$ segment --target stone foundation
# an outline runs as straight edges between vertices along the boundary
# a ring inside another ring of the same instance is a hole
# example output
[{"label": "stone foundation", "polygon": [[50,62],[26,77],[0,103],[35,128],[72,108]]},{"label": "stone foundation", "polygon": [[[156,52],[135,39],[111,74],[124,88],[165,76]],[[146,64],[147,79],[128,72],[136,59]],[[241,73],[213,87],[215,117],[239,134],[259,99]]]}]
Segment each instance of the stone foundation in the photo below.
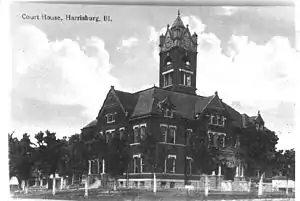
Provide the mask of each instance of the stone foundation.
[{"label": "stone foundation", "polygon": [[[128,179],[122,178],[118,180],[118,184],[120,188],[129,188],[148,189],[153,188],[153,178],[143,178],[139,177],[141,178],[132,178]],[[183,179],[160,178],[159,177],[158,179],[157,177],[156,182],[157,189],[168,189],[173,188],[177,189],[184,188],[185,186],[185,180]],[[203,175],[194,175],[189,177],[194,177],[191,179],[189,179],[186,181],[196,189],[200,190],[204,190],[205,188],[205,176]],[[223,176],[212,175],[208,175],[209,189],[212,190],[221,190],[221,185],[223,180]]]}]

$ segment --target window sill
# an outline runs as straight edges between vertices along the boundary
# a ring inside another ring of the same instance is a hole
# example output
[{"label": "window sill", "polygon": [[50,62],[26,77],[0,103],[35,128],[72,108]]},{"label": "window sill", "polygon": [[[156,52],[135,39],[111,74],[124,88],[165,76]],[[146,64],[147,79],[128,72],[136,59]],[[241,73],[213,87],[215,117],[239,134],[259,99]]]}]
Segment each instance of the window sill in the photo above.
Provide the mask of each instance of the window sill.
[{"label": "window sill", "polygon": [[141,142],[138,142],[129,144],[131,146],[139,145],[140,143]]},{"label": "window sill", "polygon": [[191,85],[179,84],[180,86],[187,87],[193,87]]},{"label": "window sill", "polygon": [[164,142],[160,142],[158,143],[168,145],[181,146],[187,146],[185,144],[181,144],[171,143]]},{"label": "window sill", "polygon": [[221,127],[225,127],[226,126],[218,124],[208,123],[208,125],[217,126]]}]

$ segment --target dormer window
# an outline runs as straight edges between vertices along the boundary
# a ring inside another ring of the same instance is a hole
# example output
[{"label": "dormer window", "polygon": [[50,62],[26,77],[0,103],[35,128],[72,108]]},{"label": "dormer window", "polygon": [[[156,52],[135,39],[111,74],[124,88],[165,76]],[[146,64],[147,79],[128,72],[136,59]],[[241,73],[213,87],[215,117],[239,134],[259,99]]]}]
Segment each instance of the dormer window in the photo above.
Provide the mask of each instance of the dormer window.
[{"label": "dormer window", "polygon": [[115,122],[115,114],[117,113],[108,113],[110,114],[106,114],[106,121],[107,123],[111,123]]},{"label": "dormer window", "polygon": [[166,109],[164,113],[164,117],[174,118],[173,117],[173,111],[170,109]]},{"label": "dormer window", "polygon": [[260,125],[257,123],[256,124],[256,130],[259,130]]}]

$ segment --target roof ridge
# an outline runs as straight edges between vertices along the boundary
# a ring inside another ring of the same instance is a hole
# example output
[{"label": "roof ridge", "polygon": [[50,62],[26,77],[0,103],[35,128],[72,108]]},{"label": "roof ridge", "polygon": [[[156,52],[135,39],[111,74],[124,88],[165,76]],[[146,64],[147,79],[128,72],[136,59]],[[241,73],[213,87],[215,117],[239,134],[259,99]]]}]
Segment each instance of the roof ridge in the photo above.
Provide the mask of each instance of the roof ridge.
[{"label": "roof ridge", "polygon": [[154,88],[158,88],[158,87],[154,85],[154,86],[141,90],[133,93],[131,94],[136,94],[149,90]]},{"label": "roof ridge", "polygon": [[134,95],[132,94],[134,93],[125,91],[117,90],[115,89],[116,92],[120,92],[129,94]]}]

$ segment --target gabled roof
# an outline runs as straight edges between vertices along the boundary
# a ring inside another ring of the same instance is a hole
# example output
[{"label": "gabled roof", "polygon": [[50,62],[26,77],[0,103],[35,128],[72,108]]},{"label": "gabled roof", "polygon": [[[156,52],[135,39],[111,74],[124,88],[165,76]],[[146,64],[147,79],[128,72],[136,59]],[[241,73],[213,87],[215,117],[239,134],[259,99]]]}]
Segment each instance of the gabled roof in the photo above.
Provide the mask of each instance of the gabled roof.
[{"label": "gabled roof", "polygon": [[117,90],[115,90],[115,93],[119,99],[120,102],[124,108],[126,112],[128,112],[129,115],[131,115],[133,111],[137,101],[138,100],[138,96],[135,94],[130,93]]},{"label": "gabled roof", "polygon": [[96,120],[98,119],[96,119],[92,121],[84,127],[81,129],[91,128],[96,126],[98,121]]},{"label": "gabled roof", "polygon": [[231,116],[233,125],[237,127],[242,128],[243,126],[243,124],[242,115],[237,111],[233,108],[225,103],[223,104],[226,106],[227,110],[228,111],[230,116]]},{"label": "gabled roof", "polygon": [[[204,112],[206,108],[217,107],[224,108],[229,115],[232,122],[234,126],[242,128],[247,126],[250,121],[251,123],[251,118],[244,114],[243,115],[227,104],[222,101],[218,96],[217,93],[214,95],[206,97],[202,96],[189,94],[178,92],[168,90],[154,86],[150,88],[140,91],[134,93],[130,93],[118,90],[112,88],[109,93],[110,93],[112,89],[114,93],[124,109],[128,114],[129,118],[134,118],[142,116],[160,114],[159,104],[163,102],[174,105],[175,115],[191,120],[195,119],[195,114],[200,114]],[[98,122],[94,121],[90,124],[92,125],[96,124]]]}]

